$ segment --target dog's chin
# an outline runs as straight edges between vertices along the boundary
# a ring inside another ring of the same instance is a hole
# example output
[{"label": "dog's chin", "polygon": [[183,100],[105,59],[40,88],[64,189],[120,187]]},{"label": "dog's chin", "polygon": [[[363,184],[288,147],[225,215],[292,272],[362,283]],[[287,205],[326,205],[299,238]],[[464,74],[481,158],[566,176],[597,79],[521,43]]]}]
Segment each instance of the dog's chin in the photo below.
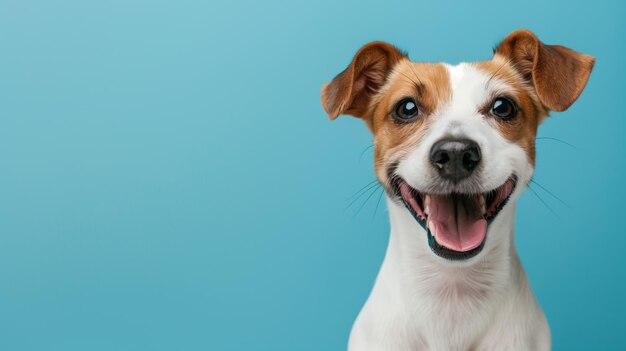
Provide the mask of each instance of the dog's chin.
[{"label": "dog's chin", "polygon": [[467,260],[477,255],[483,250],[487,237],[487,229],[506,204],[515,190],[517,179],[515,175],[511,175],[503,184],[496,188],[483,193],[458,193],[434,194],[423,192],[409,186],[407,182],[401,178],[395,176],[392,185],[394,192],[414,218],[426,231],[428,244],[432,251],[438,256],[445,259],[458,261]]}]

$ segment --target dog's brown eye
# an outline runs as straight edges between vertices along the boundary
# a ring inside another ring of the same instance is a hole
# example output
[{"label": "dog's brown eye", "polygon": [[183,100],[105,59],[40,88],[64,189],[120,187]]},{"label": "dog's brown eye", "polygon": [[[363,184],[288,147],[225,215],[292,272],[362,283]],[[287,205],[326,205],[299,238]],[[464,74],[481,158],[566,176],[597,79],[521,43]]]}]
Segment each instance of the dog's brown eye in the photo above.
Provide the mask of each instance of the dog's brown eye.
[{"label": "dog's brown eye", "polygon": [[508,98],[504,97],[500,97],[495,99],[492,106],[492,113],[501,119],[505,120],[509,120],[513,118],[517,113],[517,108],[513,102]]},{"label": "dog's brown eye", "polygon": [[395,119],[401,122],[408,122],[414,119],[418,114],[418,107],[416,103],[413,99],[408,98],[402,100],[397,104],[394,115]]}]

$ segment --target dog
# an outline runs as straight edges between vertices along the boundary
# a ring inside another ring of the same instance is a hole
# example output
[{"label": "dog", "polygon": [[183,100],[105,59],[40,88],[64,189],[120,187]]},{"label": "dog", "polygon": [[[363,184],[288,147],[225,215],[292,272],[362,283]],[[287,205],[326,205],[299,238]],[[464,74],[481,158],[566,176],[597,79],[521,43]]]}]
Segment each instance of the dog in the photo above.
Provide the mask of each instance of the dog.
[{"label": "dog", "polygon": [[385,257],[370,295],[352,327],[348,344],[349,351],[413,350],[550,350],[551,338],[548,323],[532,291],[513,243],[515,201],[531,179],[535,165],[535,140],[538,127],[551,111],[564,111],[575,102],[586,85],[596,59],[563,46],[543,44],[530,30],[516,30],[495,47],[492,59],[488,61],[456,64],[411,62],[404,52],[385,42],[371,42],[360,48],[346,69],[321,88],[322,106],[332,121],[344,113],[362,119],[373,134],[375,174],[385,190],[390,220],[390,237]]}]

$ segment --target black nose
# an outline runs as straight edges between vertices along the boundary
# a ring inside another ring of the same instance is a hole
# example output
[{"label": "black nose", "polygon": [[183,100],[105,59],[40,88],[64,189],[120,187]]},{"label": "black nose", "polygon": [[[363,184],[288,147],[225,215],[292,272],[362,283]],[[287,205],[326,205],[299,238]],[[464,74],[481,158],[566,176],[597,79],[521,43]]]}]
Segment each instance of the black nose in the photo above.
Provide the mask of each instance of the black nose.
[{"label": "black nose", "polygon": [[456,183],[470,176],[477,167],[480,162],[481,158],[480,148],[476,142],[466,139],[443,139],[436,142],[431,149],[431,162],[438,171],[441,177],[448,179]]}]

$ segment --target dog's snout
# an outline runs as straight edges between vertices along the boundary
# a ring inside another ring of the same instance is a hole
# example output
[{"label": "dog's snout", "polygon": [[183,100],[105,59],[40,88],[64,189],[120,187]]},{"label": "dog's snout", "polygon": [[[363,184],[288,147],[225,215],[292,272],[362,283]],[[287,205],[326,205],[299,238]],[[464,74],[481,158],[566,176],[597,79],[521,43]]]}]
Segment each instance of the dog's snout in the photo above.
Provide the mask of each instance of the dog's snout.
[{"label": "dog's snout", "polygon": [[431,162],[438,171],[440,176],[456,183],[470,176],[480,163],[481,159],[481,154],[480,149],[477,143],[468,139],[441,139],[432,146],[430,156]]}]

